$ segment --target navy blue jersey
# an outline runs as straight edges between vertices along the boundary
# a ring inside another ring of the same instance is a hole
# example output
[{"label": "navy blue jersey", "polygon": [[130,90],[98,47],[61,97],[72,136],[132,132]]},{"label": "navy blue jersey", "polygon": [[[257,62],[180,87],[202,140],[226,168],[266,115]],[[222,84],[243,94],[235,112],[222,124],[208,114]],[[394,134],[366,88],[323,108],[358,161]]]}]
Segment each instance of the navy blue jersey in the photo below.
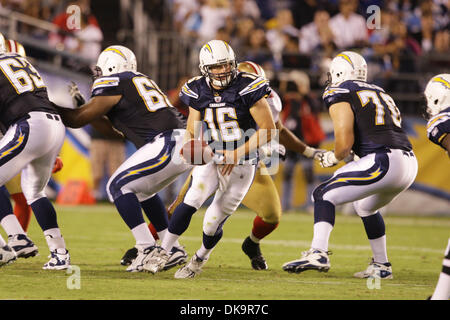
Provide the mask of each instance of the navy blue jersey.
[{"label": "navy blue jersey", "polygon": [[354,114],[354,136],[355,140],[352,149],[357,155],[361,157],[368,154],[389,149],[401,149],[407,151],[411,151],[412,147],[404,131],[401,126],[401,115],[392,98],[381,88],[375,85],[369,84],[363,81],[350,80],[344,82],[337,86],[333,86],[327,87],[323,95],[323,99],[328,109],[335,103],[346,102],[350,104]]},{"label": "navy blue jersey", "polygon": [[430,140],[434,143],[440,146],[446,150],[442,145],[443,140],[450,132],[450,107],[449,107],[438,114],[434,116],[428,121],[427,128],[427,135]]},{"label": "navy blue jersey", "polygon": [[30,112],[35,111],[42,111],[50,113],[58,114],[55,108],[48,98],[47,89],[41,77],[36,69],[23,57],[16,54],[0,54],[0,120],[4,129],[9,127],[12,123],[25,116]]},{"label": "navy blue jersey", "polygon": [[188,81],[182,88],[180,94],[180,99],[187,105],[197,110],[201,113],[201,117],[208,129],[205,136],[213,149],[234,149],[243,144],[256,132],[257,126],[250,112],[250,108],[259,100],[269,95],[271,91],[268,80],[245,72],[240,72],[227,88],[220,90],[215,90],[210,86],[205,77],[196,77]]},{"label": "navy blue jersey", "polygon": [[167,97],[160,89],[155,82],[145,75],[140,73],[128,72],[124,72],[108,76],[101,77],[95,80],[92,87],[92,97],[99,96],[122,96],[118,104],[113,107],[106,115],[109,119],[115,128],[121,131],[125,136],[129,140],[138,148],[150,141],[157,135],[162,132],[173,129],[184,128],[185,126],[180,113],[171,105]]}]

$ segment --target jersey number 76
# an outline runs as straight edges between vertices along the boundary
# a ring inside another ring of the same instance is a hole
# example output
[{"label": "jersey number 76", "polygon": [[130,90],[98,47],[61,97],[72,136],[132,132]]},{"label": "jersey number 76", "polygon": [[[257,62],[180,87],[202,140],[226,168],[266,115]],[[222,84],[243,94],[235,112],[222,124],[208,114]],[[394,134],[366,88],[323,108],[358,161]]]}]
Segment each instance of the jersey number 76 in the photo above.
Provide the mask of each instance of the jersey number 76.
[{"label": "jersey number 76", "polygon": [[365,107],[370,101],[375,107],[375,125],[385,125],[385,106],[387,107],[390,113],[393,122],[397,127],[401,127],[401,117],[400,112],[395,103],[393,99],[387,94],[383,92],[378,92],[371,90],[363,90],[356,92],[361,102],[362,107]]}]

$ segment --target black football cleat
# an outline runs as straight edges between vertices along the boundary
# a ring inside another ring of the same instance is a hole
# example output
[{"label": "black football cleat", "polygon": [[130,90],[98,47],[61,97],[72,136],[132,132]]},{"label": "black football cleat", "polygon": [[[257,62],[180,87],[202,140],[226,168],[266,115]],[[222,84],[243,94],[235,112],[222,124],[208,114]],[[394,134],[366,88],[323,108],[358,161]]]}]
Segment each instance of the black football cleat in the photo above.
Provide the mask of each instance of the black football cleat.
[{"label": "black football cleat", "polygon": [[129,266],[137,256],[138,254],[138,249],[135,247],[134,247],[130,249],[125,253],[120,262],[121,265],[125,266]]},{"label": "black football cleat", "polygon": [[250,238],[251,237],[247,237],[244,241],[242,245],[242,249],[245,254],[250,258],[251,262],[252,268],[256,270],[267,270],[268,266],[261,252],[260,247],[258,243],[254,243]]}]

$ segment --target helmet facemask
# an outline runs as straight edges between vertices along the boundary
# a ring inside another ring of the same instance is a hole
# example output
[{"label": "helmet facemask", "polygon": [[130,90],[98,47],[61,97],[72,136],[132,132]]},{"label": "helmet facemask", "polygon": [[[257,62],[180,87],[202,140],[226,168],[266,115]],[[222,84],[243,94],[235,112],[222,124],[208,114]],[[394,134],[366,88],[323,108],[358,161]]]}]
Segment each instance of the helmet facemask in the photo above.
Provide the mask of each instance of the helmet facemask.
[{"label": "helmet facemask", "polygon": [[[204,65],[201,69],[202,74],[209,79],[210,83],[217,87],[223,89],[227,87],[235,77],[237,73],[237,64],[235,60],[217,64],[211,65]],[[210,71],[215,68],[219,68],[225,66],[229,66],[229,71],[222,72],[220,73]]]}]

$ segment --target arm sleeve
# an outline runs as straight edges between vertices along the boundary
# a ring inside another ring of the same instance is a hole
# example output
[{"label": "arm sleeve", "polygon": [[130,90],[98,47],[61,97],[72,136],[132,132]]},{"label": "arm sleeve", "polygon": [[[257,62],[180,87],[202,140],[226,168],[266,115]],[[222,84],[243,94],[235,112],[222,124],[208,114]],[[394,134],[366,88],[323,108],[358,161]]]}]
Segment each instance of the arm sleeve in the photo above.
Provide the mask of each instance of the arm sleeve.
[{"label": "arm sleeve", "polygon": [[253,81],[243,89],[239,93],[239,94],[246,105],[250,108],[258,101],[263,98],[270,96],[271,90],[268,79],[263,78],[259,77]]},{"label": "arm sleeve", "polygon": [[102,77],[100,78],[99,78],[93,83],[91,97],[100,96],[107,96],[122,95],[121,85],[119,77]]},{"label": "arm sleeve", "polygon": [[347,102],[351,104],[352,101],[351,96],[350,90],[345,88],[335,87],[328,87],[325,91],[323,95],[323,100],[328,110],[333,104],[341,102]]},{"label": "arm sleeve", "polygon": [[185,83],[182,87],[180,92],[179,95],[181,101],[187,106],[189,106],[197,110],[196,104],[195,102],[198,98],[199,97],[197,93],[192,89],[193,85],[191,84]]},{"label": "arm sleeve", "polygon": [[450,116],[448,115],[443,115],[440,117],[438,117],[429,122],[427,130],[427,135],[430,141],[442,147],[442,142],[445,137],[450,133]]}]

